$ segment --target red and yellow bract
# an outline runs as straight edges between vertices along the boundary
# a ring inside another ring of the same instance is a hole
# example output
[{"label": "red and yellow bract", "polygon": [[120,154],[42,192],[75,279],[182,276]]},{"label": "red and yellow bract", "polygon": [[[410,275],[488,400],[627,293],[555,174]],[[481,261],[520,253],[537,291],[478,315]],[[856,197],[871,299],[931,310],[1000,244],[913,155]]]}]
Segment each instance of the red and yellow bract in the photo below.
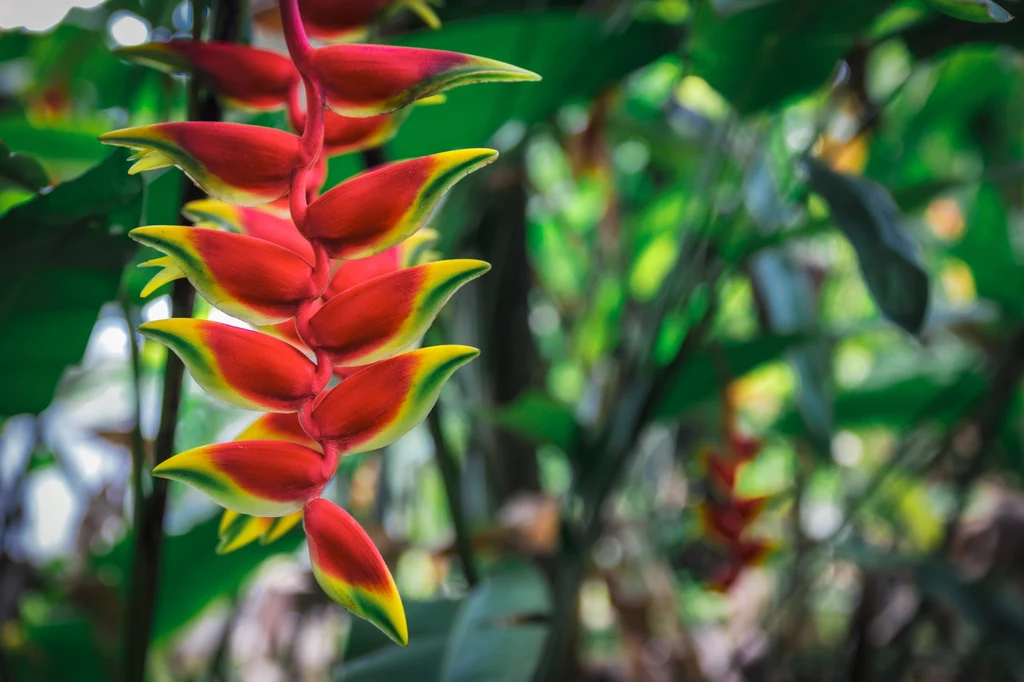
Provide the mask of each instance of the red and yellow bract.
[{"label": "red and yellow bract", "polygon": [[[326,173],[326,157],[382,144],[393,136],[408,113],[400,109],[454,87],[477,82],[538,80],[535,74],[501,62],[452,52],[373,45],[312,46],[302,22],[305,17],[316,37],[333,38],[399,6],[411,7],[432,23],[434,13],[420,0],[281,0],[281,22],[289,57],[241,45],[175,41],[120,50],[123,57],[171,71],[193,73],[230,103],[257,110],[285,108],[296,134],[246,124],[201,122],[163,123],[110,132],[100,137],[104,143],[137,149],[131,173],[175,165],[214,198],[188,203],[183,212],[195,224],[137,227],[130,236],[165,255],[142,264],[160,269],[143,294],[184,276],[214,307],[273,334],[205,320],[174,319],[145,323],[139,331],[175,351],[202,388],[227,403],[265,412],[234,441],[195,448],[158,462],[153,474],[191,484],[225,507],[217,552],[230,552],[253,541],[271,542],[303,521],[315,579],[333,599],[404,645],[409,638],[402,603],[389,570],[367,534],[346,511],[319,497],[344,455],[381,448],[414,428],[433,407],[445,382],[478,352],[466,346],[442,345],[409,351],[455,291],[490,267],[479,260],[450,260],[416,265],[433,234],[423,228],[443,196],[459,179],[493,161],[497,153],[488,149],[457,150],[385,165],[357,176],[319,196]],[[333,375],[343,380],[327,391]]]}]

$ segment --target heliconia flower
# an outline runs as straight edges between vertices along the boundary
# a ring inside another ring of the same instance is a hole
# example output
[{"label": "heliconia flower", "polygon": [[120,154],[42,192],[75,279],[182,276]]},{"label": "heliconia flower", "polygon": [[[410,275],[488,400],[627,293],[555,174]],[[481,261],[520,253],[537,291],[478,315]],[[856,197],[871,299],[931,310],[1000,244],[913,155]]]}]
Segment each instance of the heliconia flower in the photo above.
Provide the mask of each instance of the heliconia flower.
[{"label": "heliconia flower", "polygon": [[252,110],[263,111],[280,109],[285,105],[291,90],[301,79],[291,59],[283,55],[241,44],[210,41],[172,40],[168,42],[156,42],[117,49],[114,53],[126,59],[172,73],[191,73],[198,76],[231,104]]},{"label": "heliconia flower", "polygon": [[324,499],[315,499],[308,503],[303,511],[303,522],[308,541],[310,559],[314,575],[321,588],[334,600],[355,615],[371,622],[398,644],[405,646],[408,641],[407,623],[401,599],[394,581],[383,559],[371,539],[350,514],[338,506]]},{"label": "heliconia flower", "polygon": [[319,495],[324,486],[334,474],[333,468],[319,452],[294,443],[279,441],[233,441],[194,448],[171,457],[156,466],[152,472],[156,476],[186,483],[206,494],[219,505],[246,515],[264,517],[275,517],[294,513]]},{"label": "heliconia flower", "polygon": [[311,265],[315,261],[311,245],[298,231],[290,220],[262,208],[240,207],[215,199],[203,199],[190,202],[183,207],[182,213],[197,225],[203,227],[214,226],[274,243],[298,254]]},{"label": "heliconia flower", "polygon": [[[133,239],[167,254],[202,296],[214,306],[230,315],[254,324],[264,325],[280,322],[293,317],[302,302],[317,294],[312,278],[313,267],[298,254],[281,246],[254,237],[198,227],[168,226],[147,226],[134,229],[129,233]],[[172,275],[157,275],[162,282]]]},{"label": "heliconia flower", "polygon": [[[435,4],[434,0],[299,0],[299,7],[305,29],[310,38],[326,42],[346,42],[365,39],[369,26],[377,17],[402,8],[407,8],[414,12],[431,28],[439,28],[440,22],[430,5]],[[254,15],[256,23],[266,28],[280,29],[281,25],[279,12],[275,6]]]},{"label": "heliconia flower", "polygon": [[455,345],[442,345],[415,350],[371,365],[351,375],[325,395],[313,409],[312,420],[322,442],[329,441],[337,447],[339,455],[370,451],[392,443],[419,423],[434,405],[443,385],[457,369],[477,356],[479,351],[471,347]]},{"label": "heliconia flower", "polygon": [[400,270],[374,278],[348,289],[329,300],[311,317],[309,339],[318,349],[327,351],[333,364],[349,367],[364,365],[388,358],[409,347],[421,337],[444,305],[461,286],[485,273],[491,267],[483,261],[466,259],[441,261]]},{"label": "heliconia flower", "polygon": [[731,547],[727,553],[724,565],[714,573],[708,582],[708,587],[717,592],[726,592],[735,584],[739,577],[746,568],[762,565],[770,555],[775,546],[770,542],[758,540],[745,540]]},{"label": "heliconia flower", "polygon": [[381,275],[422,262],[422,254],[437,238],[437,231],[427,228],[422,228],[397,245],[377,254],[360,259],[335,261],[331,277],[323,294],[324,298],[329,299],[349,288]]},{"label": "heliconia flower", "polygon": [[293,173],[304,164],[297,136],[277,129],[243,124],[219,122],[169,122],[114,131],[99,136],[103,143],[140,150],[133,158],[137,161],[128,171],[133,173],[176,165],[207,193],[231,203],[243,206],[253,206],[273,201],[287,194]]},{"label": "heliconia flower", "polygon": [[258,418],[237,436],[234,440],[280,440],[300,444],[321,452],[321,444],[304,432],[296,412],[271,412],[262,415]]},{"label": "heliconia flower", "polygon": [[428,220],[442,197],[457,181],[494,160],[498,152],[488,149],[467,149],[441,153],[386,165],[359,175],[331,189],[309,205],[305,232],[308,239],[322,241],[333,258],[360,258],[386,250],[410,236]]},{"label": "heliconia flower", "polygon": [[219,541],[215,551],[219,554],[226,554],[242,548],[262,538],[272,526],[275,518],[243,515],[227,508],[223,513],[218,533]]},{"label": "heliconia flower", "polygon": [[704,502],[698,506],[697,511],[703,529],[711,538],[728,545],[738,542],[763,510],[767,502],[767,498],[763,497],[730,500],[726,503],[714,503]]},{"label": "heliconia flower", "polygon": [[302,404],[312,399],[322,388],[316,376],[316,367],[303,353],[286,343],[265,334],[212,321],[187,318],[173,318],[144,323],[138,327],[141,333],[166,345],[179,356],[195,380],[208,392],[224,402],[243,408],[265,411],[297,411]]},{"label": "heliconia flower", "polygon": [[312,54],[312,62],[321,84],[328,107],[340,115],[363,117],[392,112],[410,104],[418,99],[434,95],[461,85],[482,82],[534,81],[541,79],[537,74],[500,61],[448,51],[372,44],[344,44],[318,48]]}]

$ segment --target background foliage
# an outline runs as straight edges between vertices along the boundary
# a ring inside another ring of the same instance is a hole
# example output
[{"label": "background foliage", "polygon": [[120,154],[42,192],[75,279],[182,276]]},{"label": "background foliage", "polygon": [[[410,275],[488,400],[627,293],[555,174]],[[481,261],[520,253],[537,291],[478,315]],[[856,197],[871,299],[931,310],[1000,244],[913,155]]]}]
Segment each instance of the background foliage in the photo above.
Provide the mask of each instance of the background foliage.
[{"label": "background foliage", "polygon": [[[485,258],[495,269],[457,297],[427,340],[464,339],[484,352],[446,391],[428,423],[385,451],[348,458],[330,494],[367,525],[392,568],[407,604],[411,643],[400,650],[363,622],[351,622],[314,587],[295,533],[279,543],[217,556],[215,508],[199,495],[173,487],[149,667],[152,680],[544,681],[1024,679],[1024,516],[1022,178],[1024,151],[1024,33],[1010,0],[740,0],[448,1],[436,33],[399,14],[374,27],[384,42],[456,50],[509,61],[545,76],[534,87],[490,85],[452,92],[444,105],[417,108],[383,154],[391,160],[463,147],[494,145],[503,159],[458,187],[433,223],[444,256]],[[72,11],[53,27],[20,28],[18,11],[0,8],[0,474],[0,680],[118,680],[123,617],[133,556],[131,450],[148,453],[156,432],[166,353],[129,333],[139,321],[169,315],[168,297],[138,298],[148,275],[133,266],[147,258],[125,235],[138,224],[176,223],[185,183],[176,169],[142,178],[125,174],[125,156],[102,147],[95,137],[112,128],[186,117],[186,80],[130,65],[109,54],[112,46],[190,31],[193,9],[177,0],[108,0]],[[761,441],[736,483],[740,494],[768,498],[750,533],[773,547],[764,564],[744,565],[728,591],[712,589],[728,557],[700,521],[700,505],[713,497],[703,454],[737,436]],[[236,434],[252,416],[220,405],[188,382],[175,439],[180,450]],[[194,2],[210,21],[238,16],[240,36],[274,48],[280,39],[252,24],[244,1]],[[331,161],[329,186],[361,170],[365,160],[355,155]],[[284,127],[283,118],[228,112],[228,118]]]}]

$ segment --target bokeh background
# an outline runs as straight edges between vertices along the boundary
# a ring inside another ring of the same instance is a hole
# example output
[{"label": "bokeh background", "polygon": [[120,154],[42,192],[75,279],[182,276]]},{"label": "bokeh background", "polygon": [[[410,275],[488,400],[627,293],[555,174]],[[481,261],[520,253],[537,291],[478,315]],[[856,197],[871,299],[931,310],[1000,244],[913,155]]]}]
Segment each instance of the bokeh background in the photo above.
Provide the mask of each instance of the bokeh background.
[{"label": "bokeh background", "polygon": [[[216,555],[218,509],[195,490],[172,484],[147,670],[151,680],[314,680],[460,682],[827,680],[1024,680],[1024,406],[1020,392],[1024,355],[1024,28],[1002,15],[1024,8],[978,0],[447,0],[436,32],[402,11],[370,27],[377,41],[461,51],[504,60],[542,74],[541,84],[483,85],[454,91],[445,104],[418,108],[377,158],[399,159],[461,147],[493,146],[503,157],[456,188],[432,221],[440,255],[488,259],[494,270],[459,293],[427,337],[478,346],[483,355],[451,381],[429,421],[384,451],[346,458],[328,493],[365,524],[394,571],[410,618],[411,644],[401,650],[327,600],[313,583],[300,531],[272,544]],[[199,12],[209,35],[227,22],[242,41],[282,50],[281,36],[251,20],[258,0],[3,0],[0,17],[0,679],[30,682],[120,680],[128,577],[134,569],[132,454],[151,458],[165,374],[165,349],[131,333],[137,323],[169,316],[169,296],[138,297],[149,275],[133,266],[146,257],[125,234],[139,224],[176,224],[186,182],[176,169],[135,177],[96,137],[110,129],[187,117],[188,80],[120,61],[111,48],[190,35]],[[256,416],[215,402],[187,377],[174,442],[180,450],[233,437]],[[328,187],[361,170],[367,158],[356,153],[330,162]],[[710,474],[722,461],[742,465],[725,500]],[[224,119],[286,127],[282,115],[254,116],[224,108]],[[708,512],[742,534],[744,551],[723,540]],[[198,300],[195,315],[227,319]]]}]

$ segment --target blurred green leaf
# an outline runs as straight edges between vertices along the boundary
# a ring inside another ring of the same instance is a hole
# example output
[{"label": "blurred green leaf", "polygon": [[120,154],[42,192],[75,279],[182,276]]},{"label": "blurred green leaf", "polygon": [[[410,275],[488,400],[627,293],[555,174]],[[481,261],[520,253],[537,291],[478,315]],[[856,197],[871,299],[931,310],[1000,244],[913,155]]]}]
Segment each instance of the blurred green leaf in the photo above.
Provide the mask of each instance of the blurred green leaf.
[{"label": "blurred green leaf", "polygon": [[1017,257],[1017,249],[1010,237],[1010,222],[1004,201],[998,190],[986,184],[979,189],[973,209],[965,222],[966,230],[961,240],[949,252],[964,261],[971,269],[978,295],[991,300],[1018,314],[1024,310],[1024,263]]},{"label": "blurred green leaf", "polygon": [[1005,23],[1012,20],[1013,16],[1003,8],[991,0],[927,0],[929,4],[937,10],[955,18],[978,23]]},{"label": "blurred green leaf", "polygon": [[408,682],[412,680],[419,682],[439,682],[446,641],[445,636],[432,636],[425,633],[424,636],[411,637],[409,645],[404,648],[397,648],[392,645],[363,656],[341,666],[335,678],[339,682]]},{"label": "blurred green leaf", "polygon": [[[404,605],[411,643],[447,633],[452,624],[461,605],[461,600],[447,599],[439,599],[427,601],[405,600]],[[353,619],[343,658],[348,661],[364,657],[381,649],[394,650],[393,642],[376,627],[361,619]]]},{"label": "blurred green leaf", "polygon": [[[786,352],[807,341],[807,334],[762,335],[746,341],[723,341],[698,351],[669,382],[667,390],[655,409],[655,418],[668,419],[677,418],[690,408],[717,395],[724,379],[737,379],[764,364],[781,360]],[[728,373],[725,377],[719,376],[719,369]]]},{"label": "blurred green leaf", "polygon": [[[229,554],[217,555],[214,550],[218,543],[219,516],[203,522],[180,535],[166,536],[160,572],[162,589],[159,590],[152,637],[153,644],[158,646],[166,642],[183,627],[202,614],[205,608],[218,599],[233,597],[256,568],[271,556],[295,551],[302,541],[302,534],[294,531],[270,545],[252,544]],[[124,576],[121,585],[123,595],[129,584],[135,533],[130,533],[106,554],[92,557],[93,570],[111,572]]]},{"label": "blurred green leaf", "polygon": [[547,615],[552,607],[547,583],[537,570],[526,565],[495,574],[482,581],[467,598],[452,627],[440,679],[444,682],[528,682],[537,664],[547,631],[546,626],[538,624],[522,624],[525,618]]},{"label": "blurred green leaf", "polygon": [[869,290],[883,314],[910,333],[917,334],[922,328],[928,307],[929,293],[929,277],[921,261],[918,247],[901,225],[902,217],[893,199],[885,189],[871,180],[837,173],[827,166],[812,159],[807,161],[810,187],[825,198],[829,205],[836,224],[852,244]]},{"label": "blurred green leaf", "polygon": [[12,153],[10,148],[0,139],[0,191],[6,187],[12,187],[33,192],[37,192],[50,184],[47,174],[41,165],[33,158],[24,154]]},{"label": "blurred green leaf", "polygon": [[571,409],[547,395],[537,391],[530,391],[520,395],[514,403],[485,414],[498,425],[539,445],[551,444],[557,447],[567,454],[573,454],[576,450],[580,435],[580,427]]},{"label": "blurred green leaf", "polygon": [[34,682],[104,682],[113,678],[113,661],[105,654],[96,639],[93,626],[86,618],[55,615],[52,619],[39,623],[22,624],[18,634],[19,644],[12,647],[5,641],[3,654],[9,661],[15,680],[30,680]]},{"label": "blurred green leaf", "polygon": [[719,16],[714,3],[700,3],[687,45],[695,74],[705,80],[743,114],[776,107],[794,98],[811,92],[824,84],[840,59],[857,41],[887,3],[882,0],[861,0],[857,2],[831,3],[818,0],[791,0],[762,3],[743,3],[749,6],[725,16]]},{"label": "blurred green leaf", "polygon": [[[980,373],[961,368],[935,367],[925,371],[914,371],[907,375],[878,382],[867,382],[864,386],[839,392],[834,401],[834,428],[851,429],[882,426],[904,429],[925,421],[948,425],[960,416],[965,408],[986,390],[986,382]],[[785,433],[797,433],[801,427],[799,415],[791,412],[780,419],[775,428]]]},{"label": "blurred green leaf", "polygon": [[0,415],[40,411],[48,405],[66,366],[80,361],[102,303],[115,299],[123,267],[136,248],[126,233],[139,224],[143,195],[142,180],[125,172],[126,153],[117,152],[80,177],[60,185],[51,192],[14,208],[0,219],[0,334],[0,368],[5,378],[5,389],[0,396]]}]

